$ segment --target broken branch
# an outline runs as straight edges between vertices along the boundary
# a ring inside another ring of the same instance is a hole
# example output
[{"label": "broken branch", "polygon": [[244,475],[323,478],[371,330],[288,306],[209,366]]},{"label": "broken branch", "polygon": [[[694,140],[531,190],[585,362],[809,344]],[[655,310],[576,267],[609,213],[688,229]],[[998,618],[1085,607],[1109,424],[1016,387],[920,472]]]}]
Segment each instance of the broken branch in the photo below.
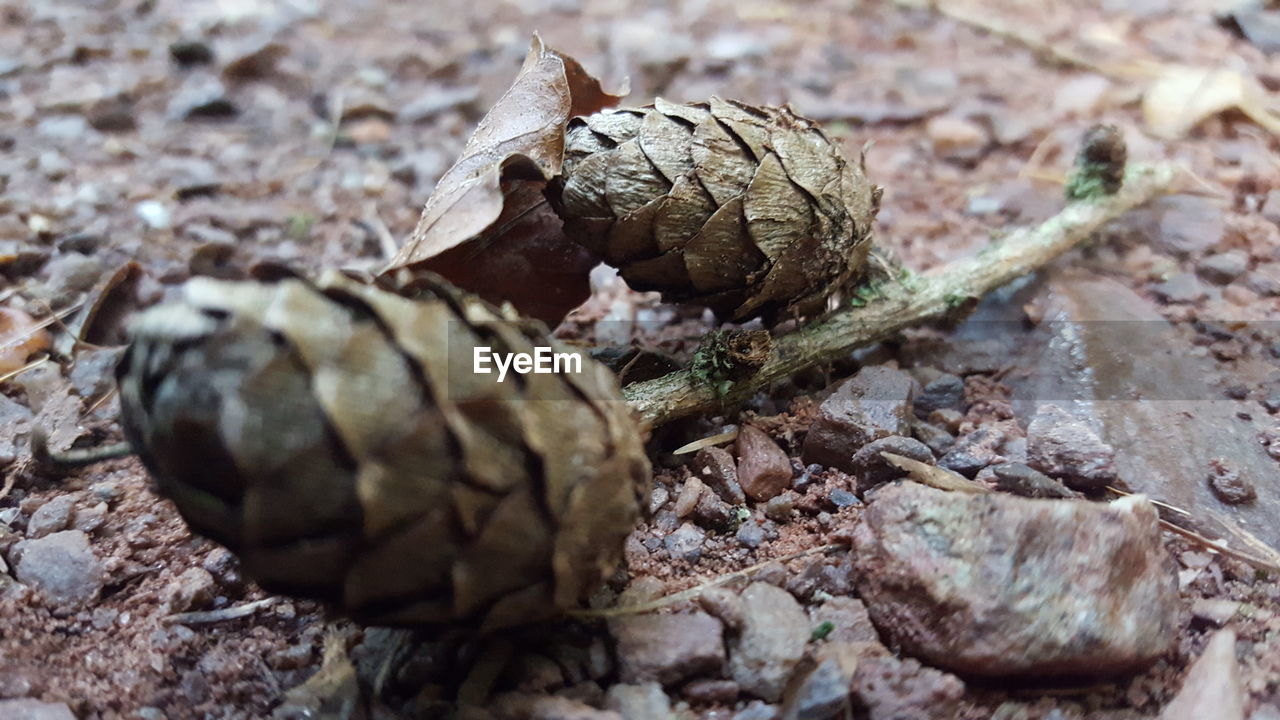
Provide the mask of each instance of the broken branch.
[{"label": "broken branch", "polygon": [[846,308],[774,339],[774,353],[754,375],[736,382],[723,393],[686,369],[625,387],[622,394],[645,425],[655,427],[688,415],[720,409],[741,402],[772,383],[781,381],[812,365],[833,361],[860,347],[885,339],[908,327],[955,312],[958,306],[977,300],[989,292],[1039,268],[1081,243],[1100,227],[1128,211],[1168,191],[1177,169],[1167,164],[1134,167],[1127,171],[1123,187],[1114,195],[1069,203],[1060,213],[1036,227],[1019,229],[972,257],[958,260],[911,280],[888,283],[882,289],[880,297],[860,307]]}]

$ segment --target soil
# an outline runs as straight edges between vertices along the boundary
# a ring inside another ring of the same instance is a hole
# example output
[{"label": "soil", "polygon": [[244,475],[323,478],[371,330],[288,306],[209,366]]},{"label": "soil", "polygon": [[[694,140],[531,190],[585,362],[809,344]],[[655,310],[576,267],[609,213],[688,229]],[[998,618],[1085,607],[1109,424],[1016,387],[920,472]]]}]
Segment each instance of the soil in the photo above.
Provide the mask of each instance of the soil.
[{"label": "soil", "polygon": [[[374,269],[385,260],[385,239],[407,238],[433,185],[518,68],[533,30],[616,87],[629,77],[633,102],[729,97],[758,104],[787,102],[825,124],[852,156],[865,149],[869,177],[885,188],[876,237],[919,271],[976,251],[1001,232],[1045,218],[1062,204],[1062,183],[1083,130],[1102,121],[1123,129],[1132,161],[1175,160],[1189,169],[1182,187],[1196,230],[1139,242],[1123,227],[1064,260],[1131,287],[1213,357],[1223,387],[1262,403],[1258,420],[1280,408],[1274,372],[1280,333],[1265,321],[1222,337],[1213,328],[1280,318],[1280,142],[1240,112],[1214,114],[1182,138],[1148,135],[1138,98],[1146,81],[1104,76],[910,2],[705,3],[642,4],[578,2],[348,3],[326,0],[199,2],[0,2],[0,296],[4,305],[39,319],[95,298],[116,270],[132,260],[145,270],[136,288],[143,304],[159,301],[194,273],[236,278],[257,261],[278,260],[309,270],[332,266]],[[38,472],[25,447],[32,424],[49,426],[56,446],[118,441],[108,362],[91,362],[94,350],[54,343],[56,362],[0,382],[0,463],[8,490],[0,500],[0,544],[9,574],[0,573],[0,696],[66,704],[79,718],[264,718],[320,666],[327,632],[357,632],[310,602],[279,599],[238,620],[173,622],[174,613],[229,608],[265,598],[214,543],[192,535],[133,458],[100,463],[56,479]],[[1132,68],[1138,59],[1241,70],[1271,90],[1280,84],[1280,61],[1216,22],[1209,2],[1063,3],[1053,7],[991,0],[960,5],[1003,27],[1023,29],[1103,67]],[[1175,652],[1138,676],[1067,686],[1016,687],[968,683],[961,716],[1152,718],[1176,692],[1215,624],[1189,614]],[[794,519],[778,524],[752,504],[766,540],[753,550],[728,533],[710,533],[697,562],[635,551],[615,590],[652,576],[670,593],[748,566],[828,543],[859,511],[828,504],[832,490],[853,490],[850,476],[818,467],[796,491]],[[773,435],[800,470],[799,445],[826,390],[862,364],[940,365],[897,342],[872,348],[757,397],[745,411],[675,424],[651,440],[656,482],[675,500],[690,471],[672,449],[749,419]],[[1231,599],[1251,608],[1228,621],[1240,638],[1248,711],[1280,704],[1280,597],[1273,580],[1170,535],[1166,547],[1185,575],[1184,600]],[[37,509],[65,495],[76,510],[63,527],[84,527],[102,567],[102,591],[82,608],[47,603],[12,577]],[[712,318],[630,292],[601,271],[595,297],[560,329],[561,336],[591,343],[639,344],[686,359]],[[963,429],[1014,418],[1005,372],[969,368]],[[813,600],[801,577],[837,583],[841,573],[803,573],[813,562],[840,566],[839,556],[790,561],[776,579],[806,603]],[[1234,273],[1229,263],[1197,268],[1207,253],[1243,252],[1245,273],[1221,287],[1208,281]],[[659,518],[637,530],[631,543],[655,545],[672,532]],[[730,717],[735,703],[693,702],[692,717]],[[204,568],[215,583],[186,603],[192,568]],[[1200,272],[1205,290],[1169,285],[1182,273]],[[1260,497],[1278,492],[1274,474],[1250,480]],[[119,333],[119,321],[99,317],[103,338]]]}]

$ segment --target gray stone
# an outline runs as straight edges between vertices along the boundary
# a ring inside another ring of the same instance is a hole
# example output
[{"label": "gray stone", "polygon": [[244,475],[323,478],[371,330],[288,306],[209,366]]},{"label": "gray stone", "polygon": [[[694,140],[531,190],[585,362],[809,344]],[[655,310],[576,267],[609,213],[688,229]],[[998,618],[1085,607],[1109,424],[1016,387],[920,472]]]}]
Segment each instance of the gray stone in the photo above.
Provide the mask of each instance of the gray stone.
[{"label": "gray stone", "polygon": [[617,684],[610,687],[606,694],[606,708],[618,713],[626,720],[670,720],[672,713],[669,699],[660,684],[651,682],[640,684]]},{"label": "gray stone", "polygon": [[716,447],[708,447],[700,450],[695,456],[692,468],[693,473],[716,492],[724,501],[732,505],[743,505],[747,501],[737,478],[737,470],[733,457],[727,450]]},{"label": "gray stone", "polygon": [[810,428],[803,445],[802,458],[806,464],[815,463],[854,473],[853,456],[861,447],[874,440],[893,435],[905,435],[909,433],[908,419],[917,384],[909,375],[899,370],[882,366],[870,366],[864,368],[837,388],[820,406],[818,416]]},{"label": "gray stone", "polygon": [[810,606],[808,613],[811,627],[818,628],[824,623],[831,623],[831,630],[827,633],[824,641],[829,644],[842,643],[879,643],[879,637],[864,603],[856,598],[844,596],[833,596],[818,605]]},{"label": "gray stone", "polygon": [[937,465],[968,477],[972,478],[981,470],[987,466],[1005,460],[1001,450],[1007,439],[1006,429],[999,422],[982,426],[958,439],[947,453],[938,460]]},{"label": "gray stone", "polygon": [[965,388],[963,379],[956,375],[948,373],[944,373],[925,384],[919,395],[915,399],[913,405],[914,412],[918,417],[925,418],[933,411],[941,409],[950,409],[963,412],[965,399]]},{"label": "gray stone", "polygon": [[620,679],[625,683],[657,682],[668,686],[698,675],[719,673],[724,663],[723,627],[719,620],[704,612],[627,616],[610,621],[609,629],[616,642]]},{"label": "gray stone", "polygon": [[58,610],[78,610],[96,598],[104,585],[104,572],[101,563],[89,545],[88,536],[81,530],[60,531],[38,539],[28,541],[15,569],[17,579],[40,590],[51,608]]},{"label": "gray stone", "polygon": [[807,618],[797,601],[786,591],[767,583],[754,582],[741,593],[743,604],[743,623],[740,633],[730,641],[729,666],[731,676],[741,687],[744,692],[771,702],[779,699],[802,656],[811,632]]},{"label": "gray stone", "polygon": [[905,473],[885,460],[882,454],[886,452],[907,457],[911,459],[930,464],[934,463],[933,453],[926,445],[913,438],[894,435],[872,441],[857,451],[851,461],[851,474],[855,477],[857,493],[861,496],[876,486],[902,477]]},{"label": "gray stone", "polygon": [[745,547],[754,549],[760,546],[765,540],[765,533],[762,527],[753,520],[749,519],[740,525],[735,535],[736,540]]},{"label": "gray stone", "polygon": [[44,537],[52,533],[66,529],[70,523],[75,509],[74,499],[68,495],[60,495],[44,503],[32,513],[27,525],[26,536],[31,539]]},{"label": "gray stone", "polygon": [[1100,439],[1092,429],[1057,405],[1045,404],[1040,407],[1027,429],[1027,465],[1060,480],[1070,488],[1078,490],[1097,490],[1116,481],[1115,449]]},{"label": "gray stone", "polygon": [[33,699],[13,699],[0,701],[0,720],[75,720],[75,716],[65,703],[48,703]]},{"label": "gray stone", "polygon": [[853,534],[855,583],[879,632],[907,653],[954,672],[987,677],[1021,677],[1072,674],[1117,674],[1144,668],[1168,650],[1177,638],[1179,603],[1177,580],[1163,547],[1155,507],[1143,497],[1129,497],[1107,504],[1076,500],[1035,500],[997,493],[975,494],[946,492],[909,482],[879,489]]},{"label": "gray stone", "polygon": [[831,720],[850,707],[850,684],[851,672],[846,672],[836,657],[826,657],[796,681],[789,690],[780,713],[780,720]]},{"label": "gray stone", "polygon": [[1240,250],[1228,250],[1228,251],[1208,256],[1198,262],[1196,268],[1197,272],[1204,280],[1219,285],[1227,285],[1243,274],[1248,268],[1248,255]]},{"label": "gray stone", "polygon": [[1154,221],[1147,231],[1155,236],[1151,238],[1157,247],[1172,254],[1183,256],[1201,253],[1218,245],[1225,232],[1225,223],[1222,210],[1219,205],[1205,198],[1189,195],[1175,195],[1157,199],[1151,203],[1148,210],[1142,214],[1142,218],[1151,217]]},{"label": "gray stone", "polygon": [[691,523],[684,523],[678,529],[666,536],[663,540],[664,546],[672,557],[693,563],[698,561],[702,555],[702,546],[706,538],[706,534],[702,529]]},{"label": "gray stone", "polygon": [[1259,267],[1245,275],[1243,282],[1247,288],[1261,295],[1271,297],[1280,296],[1280,263],[1270,263]]},{"label": "gray stone", "polygon": [[960,715],[965,688],[964,683],[956,676],[922,665],[914,659],[899,659],[884,653],[875,653],[859,659],[851,684],[860,704],[866,708],[868,720],[914,720],[918,718],[952,718]]},{"label": "gray stone", "polygon": [[170,610],[175,613],[203,609],[211,605],[217,593],[217,585],[211,573],[203,568],[191,567],[182,572],[171,585],[168,591],[168,602]]},{"label": "gray stone", "polygon": [[1152,291],[1164,302],[1172,304],[1190,304],[1199,302],[1207,297],[1207,293],[1200,281],[1192,273],[1179,273],[1160,283],[1153,286]]}]

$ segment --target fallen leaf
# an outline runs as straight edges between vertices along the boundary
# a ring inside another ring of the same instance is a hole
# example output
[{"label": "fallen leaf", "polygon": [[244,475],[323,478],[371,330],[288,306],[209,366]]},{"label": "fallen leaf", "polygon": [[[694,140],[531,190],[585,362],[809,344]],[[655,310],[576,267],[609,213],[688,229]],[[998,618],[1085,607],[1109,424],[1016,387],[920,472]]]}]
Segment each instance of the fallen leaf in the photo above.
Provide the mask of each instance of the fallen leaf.
[{"label": "fallen leaf", "polygon": [[510,302],[521,312],[554,324],[589,295],[588,274],[598,260],[564,235],[560,222],[541,192],[560,171],[564,150],[564,133],[569,119],[614,105],[621,98],[607,93],[576,61],[549,48],[535,35],[523,66],[510,89],[501,97],[481,122],[456,163],[443,175],[425,206],[415,232],[382,274],[428,270],[444,275],[450,281],[495,303]]},{"label": "fallen leaf", "polygon": [[948,469],[932,465],[889,452],[882,452],[881,456],[892,465],[901,470],[908,472],[911,479],[921,483],[941,490],[972,493],[983,493],[990,492],[988,488],[972,481]]},{"label": "fallen leaf", "polygon": [[26,313],[19,310],[8,308],[0,308],[0,375],[5,375],[23,367],[29,357],[50,347],[51,337],[41,324]]},{"label": "fallen leaf", "polygon": [[1205,119],[1229,110],[1237,109],[1269,132],[1280,136],[1280,116],[1268,109],[1269,98],[1266,92],[1255,79],[1236,70],[1204,68],[1169,64],[1163,68],[1144,94],[1143,112],[1146,123],[1154,134],[1170,139],[1184,136]]}]

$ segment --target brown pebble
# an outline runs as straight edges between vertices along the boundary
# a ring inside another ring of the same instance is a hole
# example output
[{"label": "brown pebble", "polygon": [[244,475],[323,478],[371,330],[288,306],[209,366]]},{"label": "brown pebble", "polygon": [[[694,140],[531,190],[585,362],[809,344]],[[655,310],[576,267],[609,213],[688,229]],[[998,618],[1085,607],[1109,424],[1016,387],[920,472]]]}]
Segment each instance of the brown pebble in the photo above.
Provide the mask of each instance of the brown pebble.
[{"label": "brown pebble", "polygon": [[791,486],[792,468],[788,456],[767,434],[754,426],[743,425],[737,440],[738,465],[737,469],[738,479],[745,494],[757,501],[765,501],[776,496]]},{"label": "brown pebble", "polygon": [[1229,504],[1239,504],[1251,502],[1256,499],[1256,491],[1252,485],[1241,477],[1239,470],[1235,465],[1225,458],[1216,458],[1210,461],[1211,471],[1207,479],[1211,489],[1222,502]]},{"label": "brown pebble", "polygon": [[677,497],[674,510],[677,517],[683,519],[693,511],[701,498],[702,492],[705,487],[704,483],[696,477],[691,477],[684,485]]}]

